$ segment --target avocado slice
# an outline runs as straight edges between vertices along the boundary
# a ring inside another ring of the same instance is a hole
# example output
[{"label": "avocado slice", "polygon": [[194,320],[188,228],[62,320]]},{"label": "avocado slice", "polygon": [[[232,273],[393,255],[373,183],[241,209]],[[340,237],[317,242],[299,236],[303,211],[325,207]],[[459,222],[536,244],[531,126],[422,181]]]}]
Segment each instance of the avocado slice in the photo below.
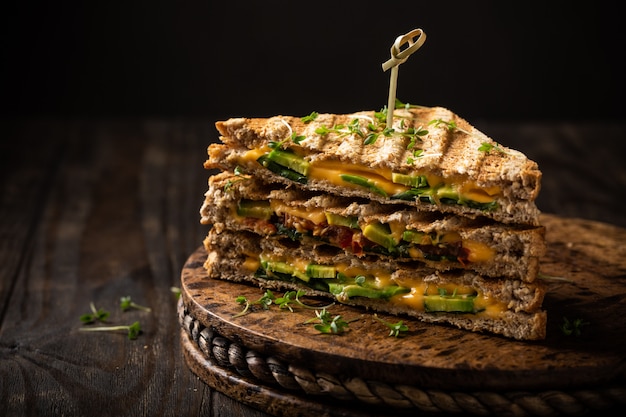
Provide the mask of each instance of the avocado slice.
[{"label": "avocado slice", "polygon": [[277,261],[262,261],[261,264],[266,271],[289,275],[293,276],[302,280],[302,281],[309,282],[310,278],[307,274],[300,271],[293,266],[285,262]]},{"label": "avocado slice", "polygon": [[421,175],[414,176],[412,175],[397,173],[393,172],[392,175],[392,182],[400,184],[409,186],[415,188],[421,188],[428,187],[429,185],[426,177]]},{"label": "avocado slice", "polygon": [[244,217],[258,218],[264,220],[269,220],[273,214],[273,211],[270,207],[269,201],[240,200],[237,205],[237,215]]},{"label": "avocado slice", "polygon": [[330,225],[343,226],[355,229],[359,229],[357,217],[353,216],[344,216],[329,212],[325,212],[326,219],[328,224]]},{"label": "avocado slice", "polygon": [[424,297],[424,307],[426,312],[443,312],[466,313],[474,313],[474,296],[459,297],[455,297],[436,295],[429,295]]},{"label": "avocado slice", "polygon": [[300,173],[276,162],[271,160],[268,153],[260,156],[256,161],[264,167],[278,175],[298,183],[305,184],[308,182],[307,176]]},{"label": "avocado slice", "polygon": [[315,278],[322,278],[326,279],[331,278],[336,278],[336,269],[334,266],[328,265],[312,264],[308,264],[306,269],[306,273],[308,277]]},{"label": "avocado slice", "polygon": [[378,222],[373,222],[365,226],[362,231],[364,236],[373,242],[378,244],[382,246],[392,253],[395,250],[397,243],[393,237],[390,229],[389,225]]},{"label": "avocado slice", "polygon": [[453,201],[458,202],[460,198],[458,193],[454,187],[449,185],[443,185],[435,189],[435,194],[437,198],[442,199],[452,200]]},{"label": "avocado slice", "polygon": [[362,176],[350,174],[341,174],[340,177],[343,181],[353,184],[358,185],[367,189],[370,191],[380,195],[384,197],[388,197],[388,195],[383,189],[378,186],[371,180]]},{"label": "avocado slice", "polygon": [[354,284],[343,286],[341,293],[336,295],[344,298],[359,297],[364,297],[372,299],[388,299],[396,295],[410,292],[409,288],[398,286],[389,286],[379,289]]},{"label": "avocado slice", "polygon": [[403,232],[402,238],[404,241],[418,244],[422,244],[423,240],[426,235],[426,233],[415,230],[409,229],[408,229]]},{"label": "avocado slice", "polygon": [[290,151],[282,150],[277,148],[268,153],[267,156],[268,159],[280,165],[288,168],[301,174],[306,176],[308,172],[310,164],[305,160],[301,157]]}]

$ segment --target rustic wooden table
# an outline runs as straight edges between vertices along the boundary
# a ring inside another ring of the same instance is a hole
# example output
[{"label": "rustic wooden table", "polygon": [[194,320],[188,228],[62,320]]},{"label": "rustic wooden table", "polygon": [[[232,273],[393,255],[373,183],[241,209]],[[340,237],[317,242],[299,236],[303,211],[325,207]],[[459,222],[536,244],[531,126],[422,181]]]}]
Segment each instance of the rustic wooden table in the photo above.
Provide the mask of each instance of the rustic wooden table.
[{"label": "rustic wooden table", "polygon": [[[262,412],[233,400],[204,384],[187,366],[182,354],[176,297],[170,288],[180,285],[180,273],[187,258],[199,247],[207,229],[199,223],[199,213],[208,174],[202,168],[207,144],[217,139],[212,119],[203,120],[91,121],[22,120],[1,122],[3,135],[0,145],[0,326],[0,416],[74,416],[97,415],[133,416],[184,415],[219,416],[266,416]],[[545,176],[539,206],[544,212],[599,221],[626,228],[626,218],[623,207],[626,188],[626,123],[474,123],[502,144],[522,150],[538,162]],[[133,341],[122,331],[85,333],[79,316],[89,312],[91,303],[110,312],[109,325],[139,323],[143,332]],[[151,311],[120,309],[120,298],[128,296],[139,304],[151,307]]]}]

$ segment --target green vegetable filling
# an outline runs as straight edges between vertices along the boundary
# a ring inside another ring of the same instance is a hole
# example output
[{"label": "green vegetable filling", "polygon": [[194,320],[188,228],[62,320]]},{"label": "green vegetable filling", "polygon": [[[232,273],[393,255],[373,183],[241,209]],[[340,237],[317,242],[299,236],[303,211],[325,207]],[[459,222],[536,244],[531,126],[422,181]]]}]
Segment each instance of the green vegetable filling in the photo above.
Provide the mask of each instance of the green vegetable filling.
[{"label": "green vegetable filling", "polygon": [[[412,289],[393,284],[394,285],[377,286],[375,277],[362,275],[350,276],[338,271],[336,267],[331,265],[308,264],[303,272],[287,262],[266,260],[262,258],[260,267],[255,274],[259,278],[297,283],[306,285],[313,289],[331,293],[340,303],[354,297],[361,297],[388,300],[395,296],[409,293]],[[476,295],[457,295],[456,291],[449,296],[444,289],[439,289],[439,293],[435,295],[424,295],[424,312],[477,313],[473,303]]]},{"label": "green vegetable filling", "polygon": [[[386,198],[408,201],[419,201],[423,203],[453,205],[460,205],[485,211],[495,210],[498,206],[497,202],[482,203],[463,198],[451,185],[440,184],[433,187],[429,185],[425,176],[413,176],[405,174],[392,173],[392,182],[412,187],[407,190],[390,196],[372,180],[359,175],[349,174],[341,174],[340,178],[347,183],[355,185]],[[282,149],[277,144],[273,144],[273,150],[261,156],[257,160],[261,165],[278,175],[298,183],[304,184],[308,182],[307,175],[310,167],[310,163],[289,149]]]}]

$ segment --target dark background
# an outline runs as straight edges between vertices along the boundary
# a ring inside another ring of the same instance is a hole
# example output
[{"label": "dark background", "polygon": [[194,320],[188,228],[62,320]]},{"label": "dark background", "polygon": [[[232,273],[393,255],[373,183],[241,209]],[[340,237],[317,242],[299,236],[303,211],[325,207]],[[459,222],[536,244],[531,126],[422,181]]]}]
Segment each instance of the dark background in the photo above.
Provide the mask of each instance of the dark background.
[{"label": "dark background", "polygon": [[395,38],[419,26],[427,33],[426,44],[399,69],[398,97],[407,102],[448,107],[469,120],[624,120],[624,37],[616,2],[522,1],[397,1],[375,2],[349,1],[223,1],[133,2],[14,2],[3,6],[2,19],[1,111],[4,118],[35,116],[71,118],[115,117],[198,117],[263,116],[279,114],[305,115],[312,111],[341,112],[381,108],[387,101],[389,74],[380,69]]}]

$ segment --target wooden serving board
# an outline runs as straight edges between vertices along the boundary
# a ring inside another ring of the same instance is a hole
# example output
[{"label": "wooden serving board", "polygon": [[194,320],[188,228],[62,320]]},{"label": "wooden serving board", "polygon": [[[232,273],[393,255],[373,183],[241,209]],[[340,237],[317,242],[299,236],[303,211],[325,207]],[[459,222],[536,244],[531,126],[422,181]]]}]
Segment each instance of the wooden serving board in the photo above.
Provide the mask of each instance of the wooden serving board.
[{"label": "wooden serving board", "polygon": [[[401,318],[410,329],[403,338],[390,337],[388,329],[375,319],[372,312],[337,304],[327,309],[333,316],[340,315],[349,323],[349,330],[341,335],[321,334],[306,322],[316,317],[314,310],[295,308],[291,311],[272,305],[267,310],[256,306],[245,316],[233,317],[243,309],[235,300],[239,295],[253,302],[264,294],[262,288],[207,278],[203,266],[206,256],[202,247],[191,255],[182,272],[179,317],[183,330],[181,337],[188,364],[205,382],[226,394],[274,414],[288,415],[278,404],[302,405],[313,397],[315,403],[334,402],[336,415],[344,415],[364,404],[402,410],[483,412],[490,409],[524,408],[528,414],[541,413],[553,408],[559,414],[626,403],[626,230],[599,222],[542,215],[549,251],[542,261],[541,273],[562,279],[552,279],[543,305],[548,314],[547,338],[543,341],[525,342],[487,334],[474,333],[449,326],[422,323],[412,318],[379,315],[383,320],[396,323]],[[560,328],[564,318],[585,320],[581,336],[566,336]],[[310,298],[302,299],[307,304],[324,305],[329,301]],[[259,388],[251,396],[251,387]]]}]

